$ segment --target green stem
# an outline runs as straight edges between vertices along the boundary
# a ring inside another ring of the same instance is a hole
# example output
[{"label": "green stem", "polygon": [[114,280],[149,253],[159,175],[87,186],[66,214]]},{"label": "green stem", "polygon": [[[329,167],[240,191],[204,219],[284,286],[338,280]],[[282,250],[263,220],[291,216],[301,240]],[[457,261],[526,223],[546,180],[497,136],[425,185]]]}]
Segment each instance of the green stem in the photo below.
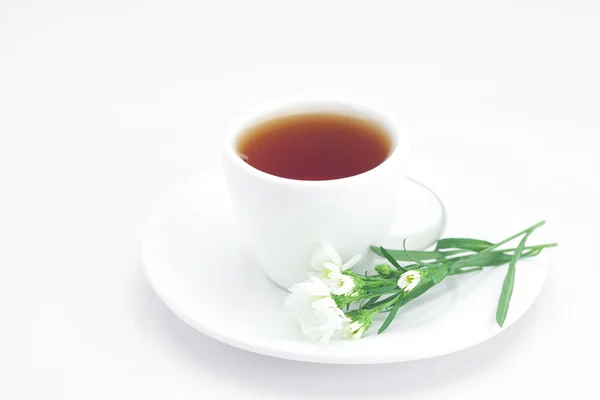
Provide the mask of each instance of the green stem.
[{"label": "green stem", "polygon": [[382,304],[378,305],[380,306],[375,307],[378,311],[378,312],[394,304],[399,298],[399,296],[403,293],[401,292],[396,296],[392,296],[384,300],[382,300]]},{"label": "green stem", "polygon": [[545,221],[541,221],[536,224],[514,235],[495,244],[494,245],[487,248],[476,254],[479,254],[491,251],[501,246],[502,245],[507,243],[525,234],[527,234],[531,232],[541,226],[545,224]]},{"label": "green stem", "polygon": [[[454,257],[449,257],[444,259],[441,262],[427,263],[427,267],[422,267],[416,264],[412,264],[405,267],[407,269],[411,269],[428,270],[432,268],[436,268],[441,266],[450,261],[454,261],[454,262],[467,259],[481,253],[475,253],[464,255],[458,255]],[[558,243],[550,243],[547,244],[527,246],[522,250],[541,250],[547,248],[556,247]],[[505,253],[512,252],[516,250],[516,248],[507,249],[497,250],[491,251],[491,253]],[[524,258],[537,255],[537,253],[529,255],[526,253],[521,256]],[[395,275],[401,275],[396,273]],[[509,261],[505,262],[508,263]]]},{"label": "green stem", "polygon": [[449,275],[455,275],[473,272],[483,270],[484,267],[464,267],[467,269],[460,269],[450,273]]},{"label": "green stem", "polygon": [[[548,244],[526,246],[522,249],[525,250],[529,250],[540,249],[556,247],[559,245],[556,243],[550,243]],[[513,252],[517,250],[517,248],[509,248],[511,249],[496,250],[496,252]]]},{"label": "green stem", "polygon": [[373,309],[377,308],[382,305],[395,299],[400,295],[400,291],[396,293],[389,293],[393,295],[387,298],[371,304],[366,304],[363,309]]},{"label": "green stem", "polygon": [[[526,249],[531,251],[523,253],[521,257],[525,258],[529,257],[536,256],[540,253],[542,249],[550,247],[556,247],[556,243],[551,245],[531,246],[522,249],[524,250]],[[482,252],[450,258],[445,259],[445,262],[450,262],[465,261],[474,258],[484,252]],[[487,253],[490,253],[509,256],[509,254],[503,254],[513,252],[518,249],[506,249],[504,250],[496,250]],[[431,265],[436,265],[440,266],[444,264],[444,262],[436,264],[429,264]],[[507,260],[504,264],[508,263],[511,260]],[[491,266],[496,266],[494,265],[488,265]]]},{"label": "green stem", "polygon": [[[550,243],[546,244],[527,246],[522,249],[524,250],[539,250],[547,248],[557,247],[559,245],[556,243]],[[463,258],[468,257],[485,252],[489,252],[487,250],[483,250],[479,252],[473,252],[473,254],[465,255],[459,255],[455,257],[447,257],[443,260],[457,260]],[[517,250],[517,248],[511,248],[507,249],[494,250],[490,252],[497,253],[502,253],[513,252]]]}]

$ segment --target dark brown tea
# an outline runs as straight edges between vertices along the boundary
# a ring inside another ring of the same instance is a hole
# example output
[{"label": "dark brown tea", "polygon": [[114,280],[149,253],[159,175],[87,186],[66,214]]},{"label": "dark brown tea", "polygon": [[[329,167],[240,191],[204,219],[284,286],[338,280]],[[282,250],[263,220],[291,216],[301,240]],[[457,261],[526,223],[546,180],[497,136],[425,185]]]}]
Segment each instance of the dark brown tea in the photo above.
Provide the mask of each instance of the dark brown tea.
[{"label": "dark brown tea", "polygon": [[242,134],[237,143],[237,151],[241,158],[254,168],[276,176],[298,180],[330,180],[354,176],[370,170],[382,163],[390,153],[391,139],[381,126],[373,122],[346,115],[319,113],[284,116],[255,125]]}]

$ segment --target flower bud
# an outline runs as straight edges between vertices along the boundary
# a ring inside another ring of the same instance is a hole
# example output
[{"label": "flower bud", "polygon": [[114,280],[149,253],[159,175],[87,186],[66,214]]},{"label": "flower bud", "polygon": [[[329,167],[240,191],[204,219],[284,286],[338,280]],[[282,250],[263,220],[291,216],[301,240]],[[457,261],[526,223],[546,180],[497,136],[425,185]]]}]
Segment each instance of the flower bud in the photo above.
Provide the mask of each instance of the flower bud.
[{"label": "flower bud", "polygon": [[378,273],[384,277],[389,277],[393,275],[394,269],[392,269],[389,265],[385,264],[380,264],[375,267],[375,269]]}]

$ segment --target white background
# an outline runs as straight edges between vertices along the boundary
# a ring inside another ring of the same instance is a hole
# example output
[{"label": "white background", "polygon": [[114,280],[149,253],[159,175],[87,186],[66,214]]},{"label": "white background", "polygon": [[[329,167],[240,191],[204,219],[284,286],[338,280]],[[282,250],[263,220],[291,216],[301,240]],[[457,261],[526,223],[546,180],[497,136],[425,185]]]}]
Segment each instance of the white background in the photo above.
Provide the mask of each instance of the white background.
[{"label": "white background", "polygon": [[[50,399],[347,398],[484,399],[559,396],[597,399],[598,313],[598,234],[600,198],[600,4],[596,1],[326,1],[123,1],[85,2],[1,0],[0,5],[0,399]],[[176,318],[156,297],[143,276],[139,258],[140,239],[145,222],[165,195],[203,168],[217,161],[221,136],[229,120],[252,107],[281,97],[326,93],[379,104],[404,119],[412,132],[414,157],[453,167],[495,183],[521,206],[547,218],[547,232],[561,244],[552,255],[553,266],[541,296],[527,315],[503,334],[479,346],[443,358],[380,366],[334,366],[303,364],[246,353],[203,336]]]}]

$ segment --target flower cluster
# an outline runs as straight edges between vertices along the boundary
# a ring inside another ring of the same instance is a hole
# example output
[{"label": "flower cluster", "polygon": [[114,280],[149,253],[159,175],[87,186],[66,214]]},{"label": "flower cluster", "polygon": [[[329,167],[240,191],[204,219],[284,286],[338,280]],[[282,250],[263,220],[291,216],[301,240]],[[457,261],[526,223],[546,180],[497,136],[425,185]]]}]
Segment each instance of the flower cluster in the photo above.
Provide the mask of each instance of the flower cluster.
[{"label": "flower cluster", "polygon": [[330,288],[320,279],[313,276],[307,281],[296,284],[289,289],[290,293],[286,300],[286,304],[290,309],[294,318],[298,321],[304,334],[310,339],[322,343],[326,343],[343,329],[350,320],[338,306],[332,297]]},{"label": "flower cluster", "polygon": [[361,256],[357,255],[347,262],[343,263],[337,251],[327,244],[322,244],[315,252],[311,264],[313,273],[307,281],[296,284],[289,289],[290,293],[286,300],[286,305],[290,308],[292,315],[299,323],[303,332],[308,338],[321,343],[326,343],[334,337],[340,338],[349,325],[353,323],[352,319],[344,313],[334,298],[341,296],[349,297],[357,289],[357,284],[353,278],[344,272],[350,269],[360,260]]},{"label": "flower cluster", "polygon": [[[395,301],[399,301],[398,296],[378,303],[377,299],[382,296],[374,294],[384,285],[390,283],[388,278],[381,278],[357,275],[350,270],[360,261],[361,256],[357,255],[344,263],[336,250],[327,244],[321,244],[315,252],[311,262],[312,273],[308,280],[294,285],[289,289],[290,293],[286,300],[286,304],[289,308],[293,317],[297,320],[303,332],[309,339],[322,343],[326,343],[333,339],[359,339],[370,327],[375,316]],[[411,270],[399,276],[392,277],[397,292],[409,292],[419,284],[421,278],[419,271]],[[369,300],[376,306],[343,311],[346,306]]]}]

